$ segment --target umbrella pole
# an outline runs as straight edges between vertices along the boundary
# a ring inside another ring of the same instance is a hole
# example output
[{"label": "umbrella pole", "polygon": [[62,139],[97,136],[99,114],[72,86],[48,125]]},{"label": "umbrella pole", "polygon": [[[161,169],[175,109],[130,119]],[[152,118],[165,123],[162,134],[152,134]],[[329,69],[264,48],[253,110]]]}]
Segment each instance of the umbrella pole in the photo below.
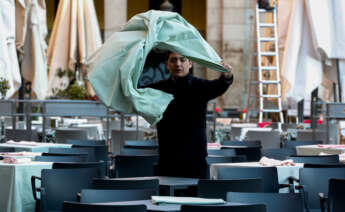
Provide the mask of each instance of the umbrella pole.
[{"label": "umbrella pole", "polygon": [[339,59],[336,59],[337,71],[338,88],[339,100],[339,102],[342,102],[342,86],[341,82],[342,83],[341,81],[340,74]]}]

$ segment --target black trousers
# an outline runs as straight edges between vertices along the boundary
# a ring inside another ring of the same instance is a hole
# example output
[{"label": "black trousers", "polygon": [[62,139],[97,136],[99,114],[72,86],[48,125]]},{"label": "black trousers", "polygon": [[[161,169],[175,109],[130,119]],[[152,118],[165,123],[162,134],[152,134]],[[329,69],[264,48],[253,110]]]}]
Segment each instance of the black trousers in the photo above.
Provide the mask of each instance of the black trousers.
[{"label": "black trousers", "polygon": [[197,160],[193,159],[193,160],[184,159],[186,160],[176,159],[171,159],[159,160],[158,169],[158,173],[160,176],[164,176],[183,177],[192,178],[207,179],[208,175],[208,166],[205,158],[201,158]]}]

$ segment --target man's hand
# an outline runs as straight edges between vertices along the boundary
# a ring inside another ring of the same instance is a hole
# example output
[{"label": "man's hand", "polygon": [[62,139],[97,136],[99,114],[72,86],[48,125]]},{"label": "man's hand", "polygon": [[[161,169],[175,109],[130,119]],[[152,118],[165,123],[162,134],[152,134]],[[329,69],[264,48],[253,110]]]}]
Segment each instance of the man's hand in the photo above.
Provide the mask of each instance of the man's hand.
[{"label": "man's hand", "polygon": [[231,65],[227,64],[226,64],[223,62],[220,63],[230,72],[222,72],[222,76],[226,78],[227,79],[229,79],[233,76],[232,69]]}]

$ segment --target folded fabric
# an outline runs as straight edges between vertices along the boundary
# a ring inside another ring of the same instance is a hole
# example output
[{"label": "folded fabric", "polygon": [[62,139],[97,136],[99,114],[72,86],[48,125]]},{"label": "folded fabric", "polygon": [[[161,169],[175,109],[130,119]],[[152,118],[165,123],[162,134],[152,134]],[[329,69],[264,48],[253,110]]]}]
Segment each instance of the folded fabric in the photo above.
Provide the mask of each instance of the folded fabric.
[{"label": "folded fabric", "polygon": [[184,197],[166,196],[152,196],[152,200],[153,204],[182,204],[187,205],[185,204],[192,205],[202,205],[221,204],[225,204],[226,202],[222,199],[208,199],[204,198],[188,197]]},{"label": "folded fabric", "polygon": [[345,145],[329,145],[317,144],[318,149],[319,148],[334,149],[344,149],[345,147]]},{"label": "folded fabric", "polygon": [[221,59],[209,44],[205,41],[197,30],[182,17],[177,13],[171,12],[150,10],[150,11],[136,15],[127,23],[121,31],[113,34],[96,53],[88,59],[88,78],[94,90],[99,98],[104,104],[124,113],[135,113],[144,117],[149,123],[153,125],[159,121],[168,105],[173,98],[173,96],[158,90],[149,88],[141,89],[137,88],[138,81],[143,70],[146,58],[149,52],[154,48],[173,51],[185,56],[191,60],[202,65],[218,71],[228,72],[220,63]]},{"label": "folded fabric", "polygon": [[4,163],[11,164],[20,164],[27,163],[31,162],[31,159],[29,158],[19,158],[21,159],[13,158],[5,158],[1,161]]},{"label": "folded fabric", "polygon": [[265,157],[262,157],[259,162],[260,165],[265,166],[295,166],[296,164],[291,160],[282,160],[284,161],[269,158]]}]

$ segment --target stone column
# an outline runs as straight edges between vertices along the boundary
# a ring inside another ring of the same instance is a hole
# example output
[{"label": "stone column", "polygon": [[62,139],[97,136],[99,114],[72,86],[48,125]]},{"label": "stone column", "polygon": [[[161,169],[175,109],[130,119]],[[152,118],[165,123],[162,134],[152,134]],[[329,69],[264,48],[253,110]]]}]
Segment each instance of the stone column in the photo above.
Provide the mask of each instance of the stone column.
[{"label": "stone column", "polygon": [[105,40],[115,32],[117,32],[121,30],[124,25],[127,21],[127,0],[104,0],[104,10],[105,28],[104,30]]}]

